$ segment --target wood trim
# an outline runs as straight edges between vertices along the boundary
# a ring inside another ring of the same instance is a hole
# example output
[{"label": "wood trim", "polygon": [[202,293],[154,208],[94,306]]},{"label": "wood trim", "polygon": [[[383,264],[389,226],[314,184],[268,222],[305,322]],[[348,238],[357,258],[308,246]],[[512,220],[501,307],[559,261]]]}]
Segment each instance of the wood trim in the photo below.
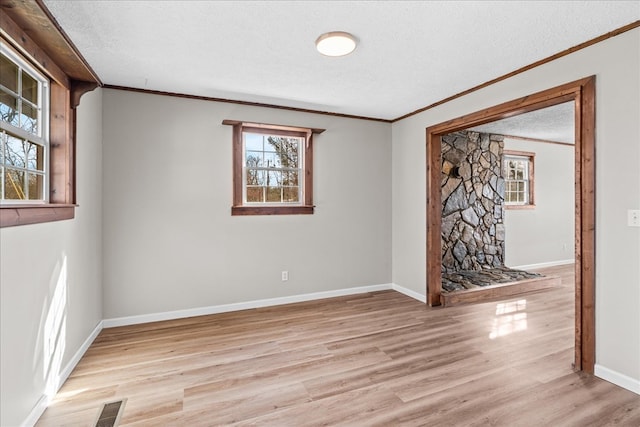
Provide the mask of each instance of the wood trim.
[{"label": "wood trim", "polygon": [[594,374],[595,356],[595,222],[596,203],[595,194],[595,95],[595,76],[584,83],[578,97],[576,116],[580,134],[576,139],[581,144],[577,144],[576,159],[579,164],[576,170],[577,185],[580,189],[580,194],[576,202],[576,235],[580,236],[579,246],[575,254],[581,258],[576,264],[576,273],[580,273],[580,280],[576,282],[576,301],[580,300],[580,319],[576,319],[576,326],[580,325],[581,355],[576,354],[576,359],[580,358],[580,366],[576,369],[581,369],[590,374]]},{"label": "wood trim", "polygon": [[254,215],[287,215],[310,214],[314,214],[314,206],[242,206],[233,206],[231,211],[233,216]]},{"label": "wood trim", "polygon": [[72,111],[69,107],[70,97],[70,90],[52,81],[50,91],[50,137],[49,202],[53,204],[75,203],[73,183],[74,168],[75,164],[73,152],[72,129],[73,122]]},{"label": "wood trim", "polygon": [[97,82],[88,82],[84,81],[72,80],[71,83],[71,102],[70,106],[73,110],[80,104],[80,100],[82,96],[86,93],[95,89],[99,86]]},{"label": "wood trim", "polygon": [[[41,0],[1,0],[0,8],[16,25],[20,30],[21,35],[12,38],[19,44],[22,40],[22,35],[28,35],[33,45],[46,52],[49,57],[68,79],[84,81],[94,81],[101,85],[100,80],[60,26]],[[40,62],[40,58],[35,58],[36,62]],[[68,82],[64,87],[69,87]]]},{"label": "wood trim", "polygon": [[313,140],[314,133],[309,132],[306,137],[306,143],[304,149],[304,172],[305,176],[304,183],[304,201],[305,207],[311,207],[310,211],[303,213],[313,213]]},{"label": "wood trim", "polygon": [[5,205],[0,208],[0,228],[56,221],[70,219],[74,218],[75,212],[75,205],[50,204],[48,205],[23,205],[19,206]]},{"label": "wood trim", "polygon": [[536,138],[532,138],[513,135],[500,134],[504,137],[511,139],[521,140],[535,142],[554,144],[560,145],[569,146],[573,147],[576,144],[571,143],[556,141],[549,140]]},{"label": "wood trim", "polygon": [[106,84],[102,86],[107,89],[119,90],[149,94],[154,95],[167,96],[190,99],[234,104],[276,109],[322,115],[326,115],[334,117],[373,121],[387,123],[392,123],[392,120],[379,118],[355,115],[308,109],[292,107],[256,102],[244,101],[221,98],[162,91],[137,88],[115,85]]},{"label": "wood trim", "polygon": [[489,122],[573,100],[575,104],[576,143],[575,148],[575,228],[576,285],[575,290],[575,369],[593,373],[595,362],[595,184],[595,76],[591,76],[451,120],[426,128],[427,162],[427,228],[427,258],[426,262],[427,292],[427,302],[431,305],[439,304],[441,289],[441,276],[442,262],[440,242],[441,228],[441,192],[440,185],[441,163],[441,136],[446,134]]},{"label": "wood trim", "polygon": [[412,116],[446,103],[504,80],[560,58],[624,33],[640,27],[640,19],[634,22],[587,41],[545,58],[506,74],[441,100],[391,120],[392,123]]},{"label": "wood trim", "polygon": [[83,81],[87,80],[95,84],[94,88],[102,84],[100,79],[96,73],[78,49],[50,11],[46,6],[43,0],[35,0],[35,2],[48,22],[52,25],[55,31],[48,31],[46,35],[48,37],[55,36],[58,40],[58,50],[60,54],[72,58],[69,60],[74,62],[73,71],[81,70],[83,74],[82,78],[78,78],[74,73],[73,79]]},{"label": "wood trim", "polygon": [[536,208],[536,204],[516,205],[509,205],[505,204],[504,207],[507,210],[533,210]]},{"label": "wood trim", "polygon": [[442,245],[441,241],[442,227],[442,188],[441,184],[442,164],[441,146],[442,146],[441,134],[436,134],[427,129],[427,205],[426,209],[427,217],[427,253],[427,303],[431,306],[437,306],[441,304],[442,279]]},{"label": "wood trim", "polygon": [[242,135],[242,124],[234,124],[233,128],[232,145],[233,143],[232,154],[233,172],[232,176],[233,188],[233,207],[241,207],[243,203],[242,178]]},{"label": "wood trim", "polygon": [[245,122],[226,119],[222,121],[222,125],[241,125],[245,128],[251,128],[251,131],[256,132],[270,133],[274,130],[285,132],[287,131],[305,135],[309,132],[316,134],[321,134],[327,129],[303,127],[284,125],[269,124],[263,123]]},{"label": "wood trim", "polygon": [[43,49],[38,46],[25,31],[22,30],[5,12],[5,8],[0,8],[0,33],[2,36],[2,41],[17,50],[31,62],[36,67],[46,75],[65,87],[70,87],[70,82],[68,76],[62,71]]},{"label": "wood trim", "polygon": [[513,156],[529,157],[530,158],[535,157],[535,153],[533,152],[514,150],[510,150],[504,149],[503,152],[504,155]]},{"label": "wood trim", "polygon": [[512,282],[497,284],[462,290],[443,293],[441,299],[441,304],[446,307],[491,300],[508,298],[512,296],[519,295],[523,293],[534,292],[553,287],[561,286],[561,277],[553,275]]}]

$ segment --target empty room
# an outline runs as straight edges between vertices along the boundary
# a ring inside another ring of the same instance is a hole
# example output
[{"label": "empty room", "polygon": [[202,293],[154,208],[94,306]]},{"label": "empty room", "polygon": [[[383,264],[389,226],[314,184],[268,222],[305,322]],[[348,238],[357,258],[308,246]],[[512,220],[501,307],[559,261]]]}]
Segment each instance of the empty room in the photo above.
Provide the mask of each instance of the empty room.
[{"label": "empty room", "polygon": [[319,425],[386,426],[640,426],[640,1],[320,1],[0,0],[0,426],[315,426]]}]

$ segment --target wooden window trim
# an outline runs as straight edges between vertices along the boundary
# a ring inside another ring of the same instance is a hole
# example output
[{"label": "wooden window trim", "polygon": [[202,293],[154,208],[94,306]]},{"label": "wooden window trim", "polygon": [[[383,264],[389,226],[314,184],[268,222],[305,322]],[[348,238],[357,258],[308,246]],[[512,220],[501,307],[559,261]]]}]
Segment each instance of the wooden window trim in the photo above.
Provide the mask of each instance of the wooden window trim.
[{"label": "wooden window trim", "polygon": [[[75,151],[76,108],[83,94],[98,87],[101,83],[90,68],[78,54],[76,49],[66,39],[59,28],[37,1],[28,0],[20,8],[0,8],[0,37],[4,43],[20,53],[29,63],[50,79],[49,144],[49,191],[47,203],[23,205],[19,204],[0,204],[0,228],[6,227],[41,223],[71,219],[75,217],[76,198]],[[42,25],[48,21],[51,25]]]},{"label": "wooden window trim", "polygon": [[[245,122],[234,120],[223,120],[222,125],[229,125],[233,127],[233,202],[230,213],[234,216],[263,215],[291,215],[314,214],[313,195],[313,135],[322,133],[325,129],[312,128]],[[304,166],[304,200],[302,205],[286,206],[258,206],[254,205],[248,206],[243,204],[243,186],[242,182],[243,160],[243,142],[242,135],[244,131],[263,133],[272,132],[284,135],[300,136],[302,133],[306,139],[303,156]]]},{"label": "wooden window trim", "polygon": [[530,210],[535,209],[535,193],[534,189],[535,185],[535,173],[534,175],[535,167],[534,168],[535,160],[535,153],[531,152],[512,150],[503,150],[503,156],[509,156],[526,157],[528,160],[528,178],[529,182],[528,191],[528,203],[520,205],[514,204],[508,204],[505,202],[504,206],[506,210]]}]

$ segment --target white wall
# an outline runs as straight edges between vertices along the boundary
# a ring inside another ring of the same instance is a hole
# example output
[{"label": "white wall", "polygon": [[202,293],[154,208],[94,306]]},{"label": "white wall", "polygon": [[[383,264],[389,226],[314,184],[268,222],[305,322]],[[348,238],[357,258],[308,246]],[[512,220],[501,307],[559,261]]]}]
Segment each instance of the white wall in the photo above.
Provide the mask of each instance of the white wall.
[{"label": "white wall", "polygon": [[103,317],[102,310],[101,173],[101,113],[102,95],[99,89],[83,96],[77,112],[77,200],[76,219],[51,223],[20,226],[0,229],[0,327],[1,335],[0,358],[1,364],[0,387],[0,426],[18,426],[25,420],[45,395],[53,393],[69,363]]},{"label": "white wall", "polygon": [[505,209],[505,265],[512,267],[559,263],[574,260],[574,217],[575,213],[574,196],[574,150],[575,146],[530,141],[506,137],[504,141],[504,150],[526,151],[535,153],[534,164],[534,191],[535,209]]},{"label": "white wall", "polygon": [[[391,126],[385,123],[230,104],[113,90],[104,90],[104,313],[106,319],[183,310],[371,285],[390,284],[391,278]],[[314,215],[256,216],[231,216],[232,192],[232,127],[220,124],[224,119],[323,128],[325,132],[314,137],[314,202],[317,207]],[[281,270],[289,271],[289,281],[281,282]]]},{"label": "white wall", "polygon": [[638,122],[640,115],[640,29],[636,29],[607,40],[393,124],[392,128],[393,152],[393,282],[425,295],[426,290],[425,279],[426,247],[425,233],[426,211],[425,128],[454,118],[591,75],[596,76],[596,364],[640,387],[640,228],[629,228],[626,224],[626,209],[640,209],[640,128]]}]

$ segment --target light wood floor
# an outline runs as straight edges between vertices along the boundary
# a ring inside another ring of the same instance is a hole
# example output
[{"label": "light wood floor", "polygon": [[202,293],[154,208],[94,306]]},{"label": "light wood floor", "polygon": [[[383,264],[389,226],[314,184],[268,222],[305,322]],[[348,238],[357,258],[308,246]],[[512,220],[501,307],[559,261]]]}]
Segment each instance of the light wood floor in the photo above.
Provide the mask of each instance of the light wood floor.
[{"label": "light wood floor", "polygon": [[450,308],[431,308],[397,292],[387,291],[275,307],[103,330],[39,421],[38,426],[92,425],[103,403],[128,398],[120,426],[208,426],[229,424],[270,426],[369,425],[490,426],[640,426],[640,396],[591,376],[573,372],[573,276],[572,266],[548,270],[563,277],[563,286],[504,300]]}]

